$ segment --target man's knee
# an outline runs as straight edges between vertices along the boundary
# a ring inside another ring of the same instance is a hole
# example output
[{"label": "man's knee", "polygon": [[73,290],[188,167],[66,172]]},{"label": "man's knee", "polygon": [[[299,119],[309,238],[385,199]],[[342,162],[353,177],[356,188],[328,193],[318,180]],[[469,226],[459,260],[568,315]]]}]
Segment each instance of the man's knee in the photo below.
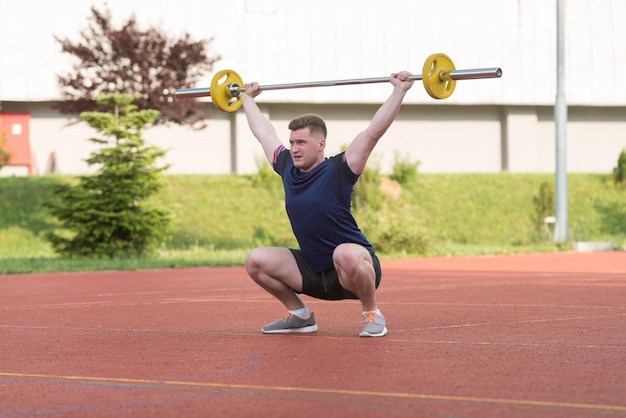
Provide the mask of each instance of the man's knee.
[{"label": "man's knee", "polygon": [[333,262],[337,269],[351,271],[358,269],[360,264],[365,261],[371,264],[371,257],[368,251],[363,247],[357,244],[339,244],[333,253]]},{"label": "man's knee", "polygon": [[248,252],[244,260],[244,265],[249,274],[260,273],[265,273],[274,276],[279,276],[285,273],[293,273],[289,270],[297,269],[297,265],[289,250],[284,248],[270,247],[258,247]]},{"label": "man's knee", "polygon": [[249,275],[253,277],[255,273],[259,271],[263,259],[262,252],[262,248],[255,248],[247,253],[244,260],[244,266]]}]

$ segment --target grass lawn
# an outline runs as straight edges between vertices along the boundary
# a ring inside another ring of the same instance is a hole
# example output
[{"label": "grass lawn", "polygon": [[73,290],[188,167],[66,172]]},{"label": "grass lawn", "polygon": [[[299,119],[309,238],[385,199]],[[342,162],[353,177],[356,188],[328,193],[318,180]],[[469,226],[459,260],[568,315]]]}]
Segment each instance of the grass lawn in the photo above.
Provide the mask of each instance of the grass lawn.
[{"label": "grass lawn", "polygon": [[[568,219],[571,241],[557,246],[551,242],[549,231],[537,227],[534,201],[542,182],[553,183],[553,175],[497,173],[493,174],[419,174],[403,187],[386,178],[380,190],[382,204],[377,207],[356,210],[355,215],[359,224],[382,257],[410,257],[500,254],[571,250],[573,241],[608,241],[617,249],[623,249],[626,242],[626,189],[614,186],[607,176],[595,174],[570,174],[568,178]],[[296,246],[284,208],[282,186],[277,177],[259,174],[252,176],[221,175],[217,176],[181,175],[165,176],[166,186],[155,199],[172,214],[170,239],[161,246],[158,256],[128,259],[75,260],[58,257],[45,238],[45,234],[60,227],[42,205],[50,196],[53,185],[71,179],[63,176],[18,177],[0,178],[0,273],[71,271],[155,268],[241,264],[248,249],[261,245]]]}]

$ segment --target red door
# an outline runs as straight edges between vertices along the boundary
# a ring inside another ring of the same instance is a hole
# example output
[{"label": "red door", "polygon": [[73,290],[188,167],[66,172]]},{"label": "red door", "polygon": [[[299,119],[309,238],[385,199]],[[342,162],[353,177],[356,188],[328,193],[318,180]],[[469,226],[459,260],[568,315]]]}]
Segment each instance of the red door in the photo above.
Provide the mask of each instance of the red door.
[{"label": "red door", "polygon": [[30,114],[26,113],[8,113],[4,114],[0,114],[0,137],[7,139],[4,148],[10,153],[9,166],[26,166],[28,169],[28,174],[32,176],[32,158],[29,137],[29,128]]}]

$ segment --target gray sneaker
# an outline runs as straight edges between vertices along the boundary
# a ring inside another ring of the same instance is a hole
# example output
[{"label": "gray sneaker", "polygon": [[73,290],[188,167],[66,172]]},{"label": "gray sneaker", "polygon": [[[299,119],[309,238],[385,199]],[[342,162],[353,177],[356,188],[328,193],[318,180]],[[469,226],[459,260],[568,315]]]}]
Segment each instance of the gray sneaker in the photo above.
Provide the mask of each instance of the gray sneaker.
[{"label": "gray sneaker", "polygon": [[362,329],[359,335],[361,337],[379,337],[383,336],[387,334],[386,322],[382,314],[374,312],[369,312],[363,315],[363,324]]},{"label": "gray sneaker", "polygon": [[316,331],[317,327],[313,313],[312,312],[308,318],[304,319],[289,313],[286,316],[262,327],[262,332],[268,334],[302,333],[311,333]]}]

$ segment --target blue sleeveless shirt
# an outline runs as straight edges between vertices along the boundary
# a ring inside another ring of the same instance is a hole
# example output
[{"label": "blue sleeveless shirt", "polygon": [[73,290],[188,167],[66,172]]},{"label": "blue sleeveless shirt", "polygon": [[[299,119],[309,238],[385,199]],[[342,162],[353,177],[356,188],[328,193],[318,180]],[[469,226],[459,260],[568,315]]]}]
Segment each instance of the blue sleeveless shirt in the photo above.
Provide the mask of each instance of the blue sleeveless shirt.
[{"label": "blue sleeveless shirt", "polygon": [[276,150],[274,156],[274,169],[282,178],[284,187],[286,211],[293,231],[305,259],[314,271],[320,272],[333,268],[332,255],[335,248],[341,243],[357,243],[373,253],[372,247],[359,228],[350,210],[353,187],[359,176],[354,174],[347,164],[344,152],[325,160],[309,172],[303,172],[294,167],[289,150],[281,145]]}]

